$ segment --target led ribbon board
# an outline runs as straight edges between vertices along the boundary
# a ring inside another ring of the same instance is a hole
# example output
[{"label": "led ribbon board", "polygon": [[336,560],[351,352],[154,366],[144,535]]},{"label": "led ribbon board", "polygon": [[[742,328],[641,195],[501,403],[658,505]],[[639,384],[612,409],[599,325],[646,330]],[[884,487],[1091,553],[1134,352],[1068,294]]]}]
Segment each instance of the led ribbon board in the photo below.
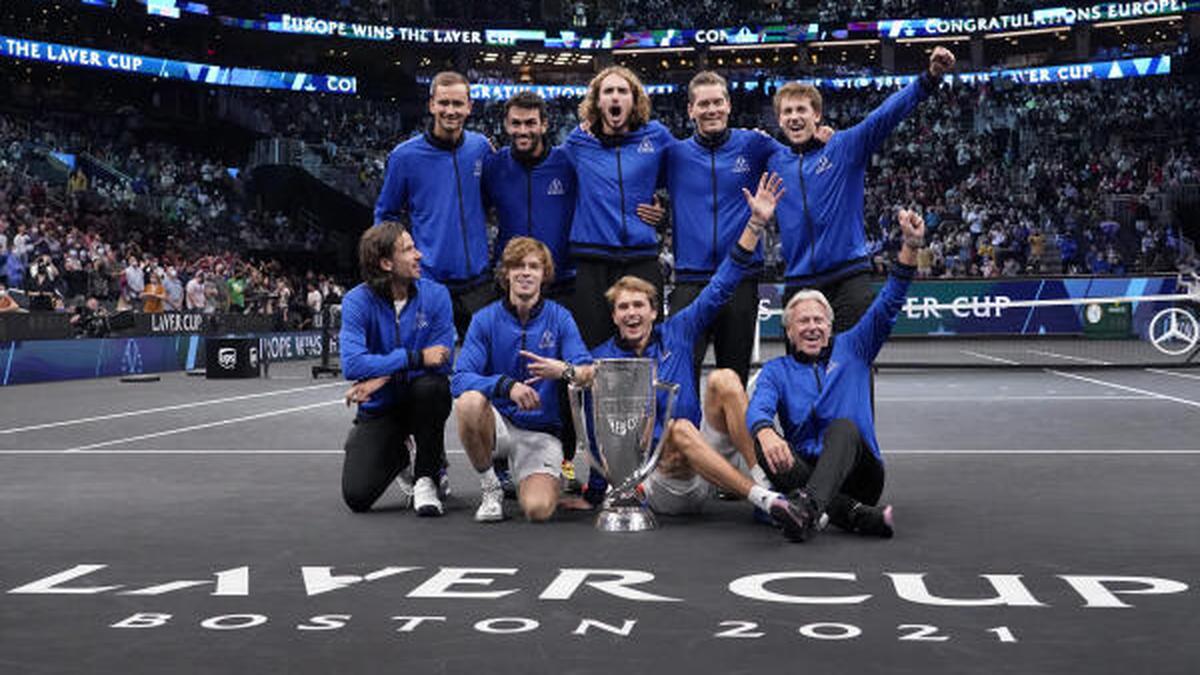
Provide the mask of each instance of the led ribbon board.
[{"label": "led ribbon board", "polygon": [[29,60],[169,79],[174,79],[216,86],[240,87],[338,94],[357,94],[357,78],[353,76],[327,75],[221,66],[51,43],[0,35],[0,55],[21,60]]}]

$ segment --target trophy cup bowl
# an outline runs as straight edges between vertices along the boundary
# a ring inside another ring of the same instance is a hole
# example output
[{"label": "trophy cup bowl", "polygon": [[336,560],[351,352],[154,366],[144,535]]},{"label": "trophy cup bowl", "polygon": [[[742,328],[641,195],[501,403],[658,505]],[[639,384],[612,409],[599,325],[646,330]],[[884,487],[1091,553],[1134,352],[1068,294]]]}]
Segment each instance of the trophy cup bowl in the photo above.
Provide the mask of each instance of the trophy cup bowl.
[{"label": "trophy cup bowl", "polygon": [[[670,420],[679,386],[655,381],[655,360],[645,358],[596,359],[592,384],[587,387],[570,387],[571,408],[580,452],[586,456],[593,469],[601,472],[611,486],[596,521],[596,528],[606,532],[648,531],[657,527],[653,514],[641,503],[635,489],[657,464],[666,435],[665,431],[657,444],[653,443],[656,414],[656,393],[665,390],[668,396],[663,420]],[[586,400],[585,393],[591,393],[591,402]]]}]

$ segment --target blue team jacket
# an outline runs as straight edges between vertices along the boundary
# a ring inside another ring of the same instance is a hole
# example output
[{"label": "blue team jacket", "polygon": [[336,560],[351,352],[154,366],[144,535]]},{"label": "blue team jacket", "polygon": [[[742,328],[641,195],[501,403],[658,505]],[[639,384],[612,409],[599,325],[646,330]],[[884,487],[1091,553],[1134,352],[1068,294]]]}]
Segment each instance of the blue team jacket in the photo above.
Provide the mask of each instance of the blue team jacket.
[{"label": "blue team jacket", "polygon": [[827,348],[815,359],[799,354],[774,358],[763,366],[746,414],[746,423],[752,434],[772,425],[778,413],[784,437],[795,452],[812,458],[820,455],[825,431],[832,420],[844,417],[854,422],[874,455],[882,460],[875,433],[871,402],[870,370],[873,362],[890,334],[914,273],[914,267],[897,265],[881,291],[860,321],[851,329],[834,337]]},{"label": "blue team jacket", "polygon": [[[681,281],[708,280],[734,245],[751,215],[741,190],[745,188],[753,193],[771,155],[781,146],[774,140],[760,133],[743,129],[730,129],[714,142],[693,136],[672,146],[668,153],[667,174],[674,228],[674,255],[676,278]],[[760,271],[764,262],[761,243],[753,253],[753,266]]]},{"label": "blue team jacket", "polygon": [[786,270],[785,277],[789,285],[820,286],[870,267],[863,220],[865,175],[870,156],[879,148],[887,136],[938,84],[926,73],[903,89],[890,96],[861,123],[834,135],[828,145],[812,140],[802,148],[781,148],[769,159],[768,168],[782,177],[787,191],[776,210]]},{"label": "blue team jacket", "polygon": [[[735,244],[711,280],[692,303],[680,312],[654,328],[651,339],[640,357],[653,358],[656,362],[656,376],[659,381],[678,384],[680,388],[672,419],[689,419],[699,428],[701,420],[700,398],[697,391],[692,359],[693,347],[698,337],[705,331],[731,297],[744,276],[754,271],[752,253]],[[639,356],[616,336],[596,347],[592,352],[593,358],[629,358]],[[661,433],[667,397],[666,392],[658,392],[654,438],[656,443]]]},{"label": "blue team jacket", "polygon": [[369,400],[359,405],[358,412],[361,417],[385,410],[394,404],[397,386],[411,377],[434,373],[449,374],[449,361],[439,369],[426,369],[422,364],[421,349],[438,345],[445,346],[453,352],[456,335],[449,293],[441,284],[424,279],[416,279],[411,288],[408,302],[397,316],[393,301],[382,297],[368,286],[360,283],[348,292],[341,303],[342,323],[339,335],[340,360],[344,377],[352,382],[391,374],[394,381],[376,391]]},{"label": "blue team jacket", "polygon": [[514,156],[507,146],[491,156],[484,163],[483,186],[486,203],[496,208],[499,225],[494,257],[498,260],[508,241],[517,236],[532,237],[546,244],[552,254],[557,282],[575,277],[574,263],[569,254],[569,238],[576,200],[576,181],[574,171],[565,153],[560,148],[552,147],[540,158],[528,164]]},{"label": "blue team jacket", "polygon": [[527,368],[528,360],[518,353],[521,349],[578,365],[590,363],[591,359],[572,316],[564,307],[550,300],[542,300],[534,309],[526,324],[522,323],[506,297],[487,306],[474,315],[454,368],[451,384],[452,395],[457,398],[467,391],[477,391],[485,395],[502,415],[519,428],[557,434],[561,427],[556,381],[543,380],[534,385],[541,400],[541,408],[522,412],[508,396],[513,385],[532,377]]},{"label": "blue team jacket", "polygon": [[423,255],[421,266],[425,275],[452,288],[475,285],[487,278],[489,264],[486,219],[482,201],[481,182],[484,160],[492,151],[486,137],[474,132],[464,131],[457,146],[443,143],[427,132],[397,145],[389,155],[384,182],[375,207],[374,219],[376,223],[386,220],[403,220],[404,213],[409,215],[414,242]]},{"label": "blue team jacket", "polygon": [[576,128],[569,136],[563,147],[575,170],[578,181],[578,192],[571,233],[571,252],[577,256],[626,261],[656,258],[658,254],[658,238],[654,228],[640,219],[635,211],[638,204],[652,202],[654,191],[663,183],[666,149],[677,141],[665,127],[656,121],[652,121],[616,139],[600,139]]}]

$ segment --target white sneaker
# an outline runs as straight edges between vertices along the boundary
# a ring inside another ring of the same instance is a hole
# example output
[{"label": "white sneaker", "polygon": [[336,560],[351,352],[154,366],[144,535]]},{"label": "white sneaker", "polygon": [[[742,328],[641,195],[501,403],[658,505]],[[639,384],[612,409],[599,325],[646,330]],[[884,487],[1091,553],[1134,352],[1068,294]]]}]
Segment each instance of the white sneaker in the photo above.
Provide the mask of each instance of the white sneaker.
[{"label": "white sneaker", "polygon": [[476,512],[474,518],[476,522],[498,522],[504,519],[503,507],[504,491],[498,486],[491,488],[483,488],[481,503]]},{"label": "white sneaker", "polygon": [[423,477],[417,480],[413,490],[414,502],[414,508],[419,516],[434,517],[443,515],[443,506],[437,495],[437,488],[431,478]]},{"label": "white sneaker", "polygon": [[408,469],[398,475],[394,481],[397,489],[400,507],[406,509],[413,504],[414,490],[411,473]]}]

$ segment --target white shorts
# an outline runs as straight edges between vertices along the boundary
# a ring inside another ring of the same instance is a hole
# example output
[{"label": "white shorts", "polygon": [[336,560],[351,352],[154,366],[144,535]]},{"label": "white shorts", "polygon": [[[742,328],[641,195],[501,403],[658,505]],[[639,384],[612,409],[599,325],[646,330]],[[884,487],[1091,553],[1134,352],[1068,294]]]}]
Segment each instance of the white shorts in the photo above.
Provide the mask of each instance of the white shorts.
[{"label": "white shorts", "polygon": [[732,443],[731,437],[727,434],[719,432],[710,425],[707,418],[702,418],[701,426],[699,430],[704,440],[735,468],[745,474],[749,474],[749,468],[744,458]]},{"label": "white shorts", "polygon": [[[655,469],[642,484],[642,491],[648,507],[654,512],[669,515],[695,514],[701,512],[706,502],[712,499],[716,493],[716,487],[698,475],[693,475],[689,480],[669,477]],[[700,431],[706,442],[737,469],[744,473],[748,473],[746,463],[734,446],[730,437],[715,430],[703,418]]]},{"label": "white shorts", "polygon": [[563,454],[560,439],[551,433],[522,429],[512,424],[493,407],[492,409],[495,423],[495,442],[493,456],[507,458],[509,462],[509,470],[517,485],[527,477],[534,474],[544,474],[557,478],[561,477]]},{"label": "white shorts", "polygon": [[647,506],[656,513],[671,515],[695,514],[701,512],[704,506],[716,494],[716,487],[698,475],[694,475],[689,479],[680,479],[668,477],[656,469],[640,485]]}]

